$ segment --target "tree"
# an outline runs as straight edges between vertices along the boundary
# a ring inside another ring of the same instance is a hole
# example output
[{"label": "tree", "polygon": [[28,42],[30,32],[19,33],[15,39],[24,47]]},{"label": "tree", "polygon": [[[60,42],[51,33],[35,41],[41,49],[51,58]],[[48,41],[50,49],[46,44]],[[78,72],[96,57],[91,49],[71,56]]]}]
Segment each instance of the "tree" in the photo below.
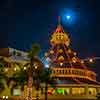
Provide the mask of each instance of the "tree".
[{"label": "tree", "polygon": [[[36,87],[39,87],[39,79],[37,78],[39,73],[43,72],[42,71],[43,65],[41,61],[38,56],[40,49],[40,48],[39,44],[35,44],[37,43],[33,44],[32,43],[32,47],[28,53],[28,55],[27,55],[29,59],[23,67],[20,67],[21,69],[15,73],[14,74],[12,78],[16,83],[16,86],[20,85],[21,87],[22,92],[23,94],[24,85],[28,84],[28,100],[32,100],[32,87],[34,84],[37,90],[39,89]],[[25,66],[26,68],[24,71]]]},{"label": "tree", "polygon": [[0,59],[0,92],[1,96],[8,94],[6,95],[10,96],[11,95],[11,91],[10,90],[12,86],[12,83],[9,87],[9,77],[7,72],[6,71],[8,62],[5,61],[3,57],[1,58]]},{"label": "tree", "polygon": [[[38,58],[37,56],[38,56],[40,49],[40,48],[39,44],[35,44],[37,43],[33,44],[32,45],[31,49],[28,54],[29,62],[26,64],[29,65],[28,72],[28,77],[29,75],[28,80],[28,100],[32,100],[32,88],[33,82],[33,78],[36,74],[37,73],[40,71],[41,71],[42,66],[41,62]],[[38,65],[39,64],[41,65]],[[40,66],[41,66],[41,67],[40,68]]]},{"label": "tree", "polygon": [[55,81],[53,77],[51,77],[51,69],[49,68],[45,68],[41,74],[40,75],[40,81],[45,84],[45,100],[48,100],[48,84],[49,84],[53,87],[55,87]]},{"label": "tree", "polygon": [[13,80],[15,83],[14,87],[21,86],[21,92],[23,98],[24,86],[27,85],[28,78],[27,71],[22,68],[20,70],[15,72],[12,77],[11,80]]},{"label": "tree", "polygon": [[4,71],[4,67],[2,63],[0,63],[0,94],[4,89],[5,88],[3,82],[3,81],[5,78]]}]

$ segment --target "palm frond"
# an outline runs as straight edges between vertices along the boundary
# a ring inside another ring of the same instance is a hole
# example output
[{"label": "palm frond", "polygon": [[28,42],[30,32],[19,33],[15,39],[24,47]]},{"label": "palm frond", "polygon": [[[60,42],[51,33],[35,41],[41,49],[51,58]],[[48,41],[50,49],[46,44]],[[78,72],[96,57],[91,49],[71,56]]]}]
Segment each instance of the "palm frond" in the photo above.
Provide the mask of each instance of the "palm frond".
[{"label": "palm frond", "polygon": [[21,70],[15,73],[14,73],[12,78],[17,84],[22,86],[23,85],[27,84],[28,79],[28,75],[26,71],[21,69]]},{"label": "palm frond", "polygon": [[40,51],[40,45],[36,43],[33,43],[31,49],[28,53],[28,58],[32,59],[32,57],[33,59],[35,55],[36,57],[39,53]]}]

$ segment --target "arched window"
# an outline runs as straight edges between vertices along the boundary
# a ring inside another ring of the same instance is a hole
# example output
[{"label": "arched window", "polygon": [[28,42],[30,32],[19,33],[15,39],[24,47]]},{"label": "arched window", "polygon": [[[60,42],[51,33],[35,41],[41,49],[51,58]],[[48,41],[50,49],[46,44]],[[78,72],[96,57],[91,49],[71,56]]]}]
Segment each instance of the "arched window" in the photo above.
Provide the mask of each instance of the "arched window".
[{"label": "arched window", "polygon": [[96,88],[89,88],[88,91],[89,95],[96,95]]}]

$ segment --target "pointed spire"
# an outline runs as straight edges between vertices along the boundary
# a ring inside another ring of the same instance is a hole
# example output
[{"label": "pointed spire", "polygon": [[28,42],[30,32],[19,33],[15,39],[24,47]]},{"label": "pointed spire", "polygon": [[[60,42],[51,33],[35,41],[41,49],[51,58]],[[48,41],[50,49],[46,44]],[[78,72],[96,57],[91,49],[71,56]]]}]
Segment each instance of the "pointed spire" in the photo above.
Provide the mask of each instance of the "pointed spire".
[{"label": "pointed spire", "polygon": [[61,18],[62,17],[58,16],[58,25],[61,25]]},{"label": "pointed spire", "polygon": [[56,29],[56,32],[63,33],[64,33],[64,31],[61,25],[61,18],[62,17],[58,16],[58,25]]}]

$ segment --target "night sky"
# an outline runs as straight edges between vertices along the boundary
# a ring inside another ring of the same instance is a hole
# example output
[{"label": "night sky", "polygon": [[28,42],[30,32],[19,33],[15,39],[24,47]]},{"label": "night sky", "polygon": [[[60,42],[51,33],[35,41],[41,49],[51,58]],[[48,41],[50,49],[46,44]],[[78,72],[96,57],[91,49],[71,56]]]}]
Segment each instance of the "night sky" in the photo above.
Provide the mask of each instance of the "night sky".
[{"label": "night sky", "polygon": [[[94,56],[100,56],[100,8],[100,1],[98,0],[0,0],[0,47],[7,47],[9,46],[17,49],[24,50],[28,50],[33,42],[36,42],[40,44],[43,53],[50,47],[49,42],[50,36],[55,29],[57,25],[58,16],[61,16],[61,20],[62,26],[63,26],[65,31],[68,32],[71,38],[71,44],[73,49],[77,52],[80,57],[84,58]],[[65,19],[64,16],[66,16],[66,14],[70,14],[70,15],[72,19],[70,20]],[[98,65],[99,65],[100,61],[96,62],[97,68],[96,66],[96,70],[100,69]]]}]

